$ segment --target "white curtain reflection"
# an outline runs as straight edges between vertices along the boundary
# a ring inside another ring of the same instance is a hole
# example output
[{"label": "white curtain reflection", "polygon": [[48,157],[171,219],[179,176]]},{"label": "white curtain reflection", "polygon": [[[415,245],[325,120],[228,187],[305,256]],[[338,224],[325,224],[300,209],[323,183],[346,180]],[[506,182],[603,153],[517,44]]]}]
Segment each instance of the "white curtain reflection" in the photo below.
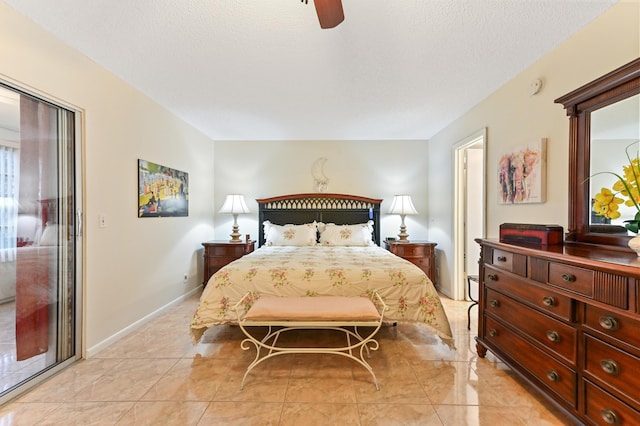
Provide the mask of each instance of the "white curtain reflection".
[{"label": "white curtain reflection", "polygon": [[17,245],[17,222],[18,212],[17,193],[19,173],[19,153],[18,149],[6,145],[0,140],[0,262],[12,261],[15,260],[15,249]]}]

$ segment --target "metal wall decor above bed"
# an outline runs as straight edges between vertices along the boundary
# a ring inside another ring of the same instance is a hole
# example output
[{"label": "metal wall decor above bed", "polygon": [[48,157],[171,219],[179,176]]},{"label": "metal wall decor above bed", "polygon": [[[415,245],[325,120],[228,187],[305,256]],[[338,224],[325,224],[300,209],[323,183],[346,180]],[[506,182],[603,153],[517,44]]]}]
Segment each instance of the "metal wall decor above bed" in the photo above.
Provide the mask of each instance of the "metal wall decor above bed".
[{"label": "metal wall decor above bed", "polygon": [[324,193],[309,193],[305,194],[291,194],[256,200],[259,206],[259,246],[264,245],[264,233],[263,222],[267,220],[274,224],[281,225],[292,224],[296,225],[314,222],[334,223],[340,225],[365,223],[369,220],[373,220],[374,224],[373,238],[375,243],[379,245],[380,241],[380,204],[384,200],[352,195]]}]

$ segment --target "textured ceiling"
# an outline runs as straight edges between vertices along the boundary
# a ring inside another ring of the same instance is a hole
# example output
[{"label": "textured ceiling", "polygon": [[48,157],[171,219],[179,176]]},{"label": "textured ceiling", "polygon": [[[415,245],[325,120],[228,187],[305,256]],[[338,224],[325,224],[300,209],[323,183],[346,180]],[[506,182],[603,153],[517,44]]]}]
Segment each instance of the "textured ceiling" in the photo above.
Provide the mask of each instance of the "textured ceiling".
[{"label": "textured ceiling", "polygon": [[305,4],[297,0],[7,0],[3,1],[216,140],[343,140],[428,139],[610,7],[614,0],[343,0],[345,21],[334,29],[320,29],[312,2]]}]

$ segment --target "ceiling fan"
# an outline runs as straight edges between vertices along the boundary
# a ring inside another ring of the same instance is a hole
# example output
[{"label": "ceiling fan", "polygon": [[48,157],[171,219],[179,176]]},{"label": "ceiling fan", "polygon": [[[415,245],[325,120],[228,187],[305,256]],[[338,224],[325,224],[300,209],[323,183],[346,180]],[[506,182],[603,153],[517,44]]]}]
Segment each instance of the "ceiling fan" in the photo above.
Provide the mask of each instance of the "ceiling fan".
[{"label": "ceiling fan", "polygon": [[[315,5],[316,10],[321,28],[326,29],[335,27],[344,20],[344,15],[341,0],[313,0]],[[301,1],[308,5],[308,0],[301,0]]]}]

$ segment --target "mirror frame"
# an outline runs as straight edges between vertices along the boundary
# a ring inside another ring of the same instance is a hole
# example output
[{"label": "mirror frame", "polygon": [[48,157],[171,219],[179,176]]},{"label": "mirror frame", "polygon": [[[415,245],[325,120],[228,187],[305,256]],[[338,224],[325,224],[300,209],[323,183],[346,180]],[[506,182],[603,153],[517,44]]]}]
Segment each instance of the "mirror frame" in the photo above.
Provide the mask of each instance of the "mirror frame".
[{"label": "mirror frame", "polygon": [[626,247],[631,236],[612,235],[604,233],[589,232],[589,222],[592,208],[588,180],[590,173],[590,115],[593,111],[640,93],[640,57],[631,62],[555,100],[555,102],[563,105],[570,120],[569,149],[569,178],[568,182],[569,200],[569,209],[568,228],[564,239],[568,241]]}]

